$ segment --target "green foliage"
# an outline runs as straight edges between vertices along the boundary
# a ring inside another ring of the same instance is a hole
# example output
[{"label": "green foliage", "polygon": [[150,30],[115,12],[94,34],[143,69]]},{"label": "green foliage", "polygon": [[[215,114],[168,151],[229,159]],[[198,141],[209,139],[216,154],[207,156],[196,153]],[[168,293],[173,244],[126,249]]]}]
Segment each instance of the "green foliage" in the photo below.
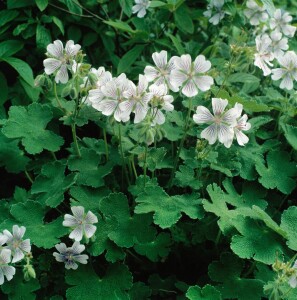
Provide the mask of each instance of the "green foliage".
[{"label": "green foliage", "polygon": [[188,290],[186,294],[187,298],[191,300],[203,300],[201,299],[210,300],[218,300],[222,299],[221,296],[220,292],[214,287],[210,285],[207,285],[202,288],[201,288],[198,286],[191,286]]}]

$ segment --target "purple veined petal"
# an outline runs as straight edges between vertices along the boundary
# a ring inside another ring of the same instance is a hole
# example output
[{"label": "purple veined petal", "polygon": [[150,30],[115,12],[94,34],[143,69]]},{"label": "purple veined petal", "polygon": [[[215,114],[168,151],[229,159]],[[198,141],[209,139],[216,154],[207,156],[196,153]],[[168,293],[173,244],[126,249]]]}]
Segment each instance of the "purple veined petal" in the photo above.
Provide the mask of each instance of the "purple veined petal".
[{"label": "purple veined petal", "polygon": [[27,253],[31,251],[31,248],[30,239],[25,239],[27,240],[22,241],[19,246],[20,249]]},{"label": "purple veined petal", "polygon": [[64,84],[67,83],[69,78],[68,75],[67,67],[64,63],[62,66],[61,64],[61,68],[58,71],[55,77],[55,79],[56,83],[62,82],[60,83]]},{"label": "purple veined petal", "polygon": [[49,44],[47,47],[47,52],[52,56],[60,59],[63,58],[64,54],[64,48],[63,44],[60,40],[56,40],[52,43],[54,44]]},{"label": "purple veined petal", "polygon": [[81,224],[80,226],[78,226],[70,233],[69,238],[79,242],[80,241],[82,240],[83,234],[83,228]]},{"label": "purple veined petal", "polygon": [[0,265],[2,264],[6,264],[10,263],[11,259],[11,250],[9,249],[2,249],[0,253]]},{"label": "purple veined petal", "polygon": [[283,78],[281,82],[280,87],[282,89],[292,90],[293,88],[293,81],[290,75],[288,74],[286,74]]},{"label": "purple veined petal", "polygon": [[140,74],[139,76],[139,80],[137,88],[137,91],[139,95],[143,93],[147,90],[148,84],[148,82],[145,76]]},{"label": "purple veined petal", "polygon": [[213,112],[215,116],[221,116],[223,113],[225,109],[228,104],[228,100],[219,98],[212,98],[212,106]]},{"label": "purple veined petal", "polygon": [[192,62],[191,56],[188,54],[183,54],[185,55],[181,55],[181,57],[176,57],[175,60],[175,64],[177,68],[185,72],[185,73],[189,73],[191,72]]},{"label": "purple veined petal", "polygon": [[224,146],[227,148],[230,148],[233,142],[233,138],[231,139],[230,139],[224,142]]},{"label": "purple veined petal", "polygon": [[171,104],[172,103],[174,99],[173,100],[173,96],[169,95],[167,95],[163,97],[164,101],[162,108],[166,111],[172,111],[174,110],[174,106],[175,105]]},{"label": "purple veined petal", "polygon": [[113,113],[114,119],[118,122],[124,121],[123,120],[123,118],[124,120],[127,114],[124,115],[124,113],[120,108],[118,104],[115,110],[114,111],[114,115]]},{"label": "purple veined petal", "polygon": [[140,122],[146,117],[148,110],[148,106],[146,105],[142,105],[141,103],[137,103],[134,110],[135,115],[134,122],[135,124]]},{"label": "purple veined petal", "polygon": [[5,266],[1,267],[3,273],[9,282],[12,279],[15,274],[16,270],[14,267],[10,266]]},{"label": "purple veined petal", "polygon": [[72,260],[67,260],[69,261],[65,261],[65,268],[69,270],[70,269],[76,270],[78,267],[78,265]]},{"label": "purple veined petal", "polygon": [[43,64],[45,68],[45,72],[47,75],[51,75],[52,74],[58,69],[59,69],[62,63],[61,61],[54,58],[48,58],[43,61]]},{"label": "purple veined petal", "polygon": [[78,225],[79,225],[79,220],[83,219],[81,218],[83,217],[79,218],[75,218],[74,216],[67,214],[65,214],[63,223],[62,224],[63,226],[68,227],[74,227]]},{"label": "purple veined petal", "polygon": [[138,4],[134,5],[132,8],[132,12],[133,14],[138,12],[142,7],[142,5]]},{"label": "purple veined petal", "polygon": [[244,146],[247,142],[248,144],[249,139],[242,131],[238,130],[235,127],[235,134],[237,141],[240,146]]},{"label": "purple veined petal", "polygon": [[224,143],[231,139],[233,139],[234,135],[234,130],[232,129],[228,126],[223,124],[219,124],[218,127],[218,139],[221,143],[225,144]]},{"label": "purple veined petal", "polygon": [[271,75],[272,80],[276,80],[275,81],[280,79],[285,75],[286,71],[284,69],[280,68],[275,68],[277,69],[272,69],[272,77]]},{"label": "purple veined petal", "polygon": [[192,97],[197,95],[198,94],[198,90],[196,86],[194,81],[191,79],[189,80],[188,80],[184,86],[183,85],[182,92],[183,94],[188,97]]},{"label": "purple veined petal", "polygon": [[151,100],[153,96],[151,93],[148,93],[144,94],[141,100],[142,105],[146,106]]},{"label": "purple veined petal", "polygon": [[69,40],[66,44],[65,47],[65,51],[68,55],[73,57],[74,56],[77,54],[81,47],[79,44],[74,44],[74,41],[73,40]]},{"label": "purple veined petal", "polygon": [[13,236],[11,232],[5,229],[4,231],[3,229],[3,233],[8,239],[9,240],[13,239]]},{"label": "purple veined petal", "polygon": [[106,84],[106,85],[101,87],[101,90],[105,97],[107,97],[113,99],[117,99],[118,94],[117,93],[117,86],[115,82],[116,81],[111,81]]},{"label": "purple veined petal", "polygon": [[[0,246],[4,245],[8,240],[9,239],[7,235],[3,234],[0,233]],[[9,234],[11,235],[10,231]]]},{"label": "purple veined petal", "polygon": [[242,114],[243,106],[241,103],[237,103],[237,101],[234,106],[234,110],[236,111],[236,118],[239,118],[241,115]]},{"label": "purple veined petal", "polygon": [[150,82],[154,80],[160,75],[158,70],[155,68],[151,66],[146,66],[144,70],[144,74],[148,81]]},{"label": "purple veined petal", "polygon": [[90,224],[97,223],[98,223],[98,219],[96,215],[90,211],[88,211],[85,218],[85,222],[88,223],[92,223]]},{"label": "purple veined petal", "polygon": [[135,104],[135,100],[130,99],[132,100],[127,100],[120,103],[119,106],[122,111],[128,115],[130,115],[132,111]]},{"label": "purple veined petal", "polygon": [[211,85],[215,84],[214,83],[214,81],[212,77],[210,76],[204,75],[206,76],[195,76],[194,79],[195,83],[199,90],[204,91],[206,91],[210,89]]},{"label": "purple veined petal", "polygon": [[188,76],[180,70],[175,69],[171,72],[170,77],[170,82],[173,86],[173,87],[177,88],[181,86],[188,78]]},{"label": "purple veined petal", "polygon": [[156,85],[158,84],[154,84],[149,87],[150,94],[151,92],[154,96],[159,97],[161,97],[167,94],[167,86],[164,84]]},{"label": "purple veined petal", "polygon": [[206,60],[204,55],[200,55],[198,56],[197,56],[194,62],[194,67],[196,72],[199,73],[204,73],[208,71],[211,67],[211,65],[210,61]]},{"label": "purple veined petal", "polygon": [[217,125],[216,124],[212,124],[206,128],[201,132],[201,138],[207,139],[210,145],[211,145],[215,143],[217,139],[218,133]]},{"label": "purple veined petal", "polygon": [[14,252],[13,258],[12,259],[12,263],[18,262],[19,261],[23,259],[24,257],[24,253],[18,248],[16,248]]},{"label": "purple veined petal", "polygon": [[164,70],[166,68],[167,62],[167,51],[163,50],[160,53],[156,52],[152,54],[152,57],[155,64],[158,68]]},{"label": "purple veined petal", "polygon": [[297,28],[294,26],[290,25],[286,25],[282,27],[283,33],[289,37],[293,37],[295,34]]},{"label": "purple veined petal", "polygon": [[297,286],[297,279],[296,275],[294,275],[290,277],[288,281],[288,283],[291,287],[292,288],[296,288]]},{"label": "purple veined petal", "polygon": [[22,239],[23,235],[24,236],[26,229],[24,226],[19,227],[18,225],[13,225],[13,234],[14,238],[18,239]]},{"label": "purple veined petal", "polygon": [[65,253],[67,250],[66,244],[64,243],[58,243],[60,244],[56,244],[55,247],[60,253]]},{"label": "purple veined petal", "polygon": [[229,125],[230,126],[235,126],[237,123],[236,118],[237,118],[241,115],[238,115],[238,110],[235,109],[237,108],[232,108],[230,109],[224,113],[221,120],[225,123]]},{"label": "purple veined petal", "polygon": [[159,124],[157,125],[161,125],[165,123],[165,117],[162,111],[158,109],[156,113],[155,114],[154,123]]},{"label": "purple veined petal", "polygon": [[198,106],[196,110],[196,114],[193,115],[193,119],[195,123],[200,124],[202,124],[212,122],[214,121],[214,117],[206,107],[202,106]]},{"label": "purple veined petal", "polygon": [[56,261],[61,262],[65,262],[65,256],[59,253],[55,252],[53,254],[54,258],[55,256]]},{"label": "purple veined petal", "polygon": [[84,227],[84,232],[87,238],[89,238],[93,236],[97,229],[97,227],[93,225],[87,224]]},{"label": "purple veined petal", "polygon": [[128,99],[131,98],[136,97],[137,93],[137,89],[135,84],[131,81],[129,81],[128,88],[123,93],[123,97]]},{"label": "purple veined petal", "polygon": [[83,254],[82,255],[78,255],[74,257],[74,260],[82,264],[87,264],[87,261],[89,257],[87,256],[89,255]]},{"label": "purple veined petal", "polygon": [[72,206],[71,209],[72,212],[74,217],[78,220],[82,220],[84,216],[85,212],[85,210],[83,206]]},{"label": "purple veined petal", "polygon": [[113,100],[104,100],[106,101],[101,101],[99,105],[100,105],[101,111],[103,115],[109,116],[113,114],[116,109],[118,105],[118,102]]},{"label": "purple veined petal", "polygon": [[214,25],[218,25],[220,21],[224,18],[225,14],[224,12],[220,12],[218,13],[213,15],[209,20],[209,22],[213,24]]},{"label": "purple veined petal", "polygon": [[4,277],[3,272],[1,266],[0,268],[0,287],[4,282]]},{"label": "purple veined petal", "polygon": [[138,12],[137,17],[139,18],[143,18],[146,14],[146,7],[142,7]]},{"label": "purple veined petal", "polygon": [[78,255],[79,254],[85,250],[85,246],[76,241],[75,241],[72,246],[71,249],[74,255]]}]

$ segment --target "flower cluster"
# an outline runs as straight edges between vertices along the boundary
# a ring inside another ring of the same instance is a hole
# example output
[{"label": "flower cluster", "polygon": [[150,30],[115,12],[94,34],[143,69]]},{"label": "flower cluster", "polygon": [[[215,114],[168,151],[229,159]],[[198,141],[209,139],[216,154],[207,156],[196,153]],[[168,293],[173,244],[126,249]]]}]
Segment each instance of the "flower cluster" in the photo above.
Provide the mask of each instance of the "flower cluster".
[{"label": "flower cluster", "polygon": [[[269,15],[265,8],[260,6],[253,0],[247,0],[247,8],[244,12],[245,16],[249,19],[251,25],[256,27],[255,33],[260,32],[255,38],[256,46],[256,50],[254,64],[262,70],[264,76],[272,75],[272,80],[282,80],[279,88],[290,90],[293,88],[293,81],[297,79],[296,54],[294,51],[287,51],[289,48],[288,39],[293,37],[297,27],[290,25],[292,17],[286,12],[276,8],[273,14]],[[273,68],[275,60],[282,68]]]},{"label": "flower cluster", "polygon": [[74,269],[74,270],[78,268],[77,262],[83,264],[87,264],[88,255],[84,254],[80,254],[86,249],[84,245],[80,244],[80,242],[84,237],[87,239],[91,238],[95,234],[97,227],[92,224],[98,223],[98,219],[95,214],[90,211],[86,213],[84,207],[80,206],[75,206],[71,207],[73,215],[65,214],[63,224],[63,226],[72,228],[69,238],[75,240],[75,241],[71,247],[67,247],[65,243],[60,243],[54,246],[60,252],[54,252],[53,255],[58,262],[65,262],[65,269]]},{"label": "flower cluster", "polygon": [[135,14],[137,13],[137,17],[139,18],[143,18],[146,14],[146,10],[149,8],[151,1],[145,0],[135,0],[135,4],[132,8],[132,13]]},{"label": "flower cluster", "polygon": [[5,230],[0,235],[0,284],[1,286],[4,282],[4,275],[9,282],[12,279],[16,271],[14,267],[9,264],[11,263],[15,263],[20,261],[24,259],[25,255],[31,251],[30,239],[23,239],[26,229],[24,226],[19,227],[18,225],[13,225],[12,232]]},{"label": "flower cluster", "polygon": [[214,25],[218,25],[219,23],[224,17],[226,13],[223,9],[222,10],[225,1],[223,0],[210,0],[208,7],[207,5],[207,10],[202,14],[206,17],[209,18],[209,22],[213,24]]},{"label": "flower cluster", "polygon": [[198,106],[196,110],[196,114],[193,115],[193,119],[195,123],[200,124],[206,124],[210,125],[201,132],[201,138],[207,139],[210,145],[214,144],[217,140],[221,143],[228,148],[232,145],[232,143],[235,136],[239,145],[244,146],[250,139],[241,131],[246,131],[251,128],[251,124],[247,122],[247,115],[245,114],[241,116],[243,108],[242,104],[236,103],[234,107],[226,111],[226,108],[228,104],[228,100],[224,99],[216,98],[212,98],[212,105],[213,115],[205,106]]}]

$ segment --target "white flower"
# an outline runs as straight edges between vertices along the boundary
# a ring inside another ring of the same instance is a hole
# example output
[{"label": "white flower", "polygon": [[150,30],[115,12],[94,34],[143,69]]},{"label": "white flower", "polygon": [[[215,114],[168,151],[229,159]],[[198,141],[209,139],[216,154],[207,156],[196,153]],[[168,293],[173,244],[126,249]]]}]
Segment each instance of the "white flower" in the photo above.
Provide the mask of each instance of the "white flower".
[{"label": "white flower", "polygon": [[277,59],[282,68],[277,68],[272,70],[272,78],[273,80],[277,80],[282,79],[280,86],[280,88],[289,90],[293,89],[293,80],[297,80],[297,54],[293,51],[287,51],[282,57],[278,57]]},{"label": "white flower", "polygon": [[72,61],[77,54],[81,47],[78,43],[75,45],[73,41],[69,40],[66,44],[65,48],[60,40],[57,40],[47,46],[47,54],[50,58],[45,59],[43,62],[45,69],[45,73],[48,75],[52,74],[56,72],[55,79],[56,82],[67,83],[68,79],[69,79],[68,74],[68,68],[71,69]]},{"label": "white flower", "polygon": [[144,70],[144,74],[147,80],[150,82],[154,81],[154,84],[158,85],[165,84],[173,91],[175,92],[179,91],[177,90],[179,89],[171,85],[170,80],[170,76],[171,72],[175,67],[174,62],[174,58],[171,58],[168,63],[167,60],[167,51],[163,50],[160,53],[156,52],[151,55],[156,66],[157,67],[147,66],[146,66]]},{"label": "white flower", "polygon": [[16,271],[14,267],[8,265],[11,261],[11,250],[7,249],[2,249],[0,253],[0,284],[1,286],[4,282],[4,275],[9,282],[13,277],[14,276]]},{"label": "white flower", "polygon": [[146,13],[146,9],[150,6],[151,1],[145,0],[135,0],[135,4],[137,4],[132,7],[132,12],[135,13],[137,13],[137,17],[139,18],[143,18],[144,17]]},{"label": "white flower", "polygon": [[281,32],[285,35],[289,37],[293,37],[295,33],[296,29],[296,27],[288,24],[292,21],[292,16],[291,16],[286,12],[282,12],[281,9],[277,9],[274,14],[273,18],[270,19],[270,28],[273,30],[277,30]]},{"label": "white flower", "polygon": [[150,94],[152,95],[152,98],[150,102],[150,114],[153,118],[152,122],[152,126],[157,125],[155,124],[161,125],[165,122],[165,118],[164,114],[161,110],[169,111],[173,111],[174,107],[171,103],[174,101],[173,96],[166,94],[168,93],[167,86],[163,84],[163,85],[156,86],[158,85],[153,85],[149,87]]},{"label": "white flower", "polygon": [[230,140],[233,140],[234,132],[232,128],[236,125],[236,121],[237,111],[233,108],[225,112],[225,109],[229,102],[225,99],[216,98],[212,98],[212,106],[214,114],[213,116],[206,107],[202,106],[198,106],[196,112],[193,116],[194,122],[198,124],[211,124],[201,132],[201,137],[207,139],[209,142],[209,144],[214,144],[217,140],[224,144]]},{"label": "white flower", "polygon": [[6,242],[7,242],[8,238],[7,236],[1,233],[0,234],[0,250],[2,245],[3,246]]},{"label": "white flower", "polygon": [[97,228],[93,225],[91,225],[98,222],[98,221],[97,217],[90,211],[88,211],[85,215],[84,207],[80,206],[74,206],[70,208],[74,216],[67,214],[64,217],[63,226],[72,228],[74,230],[70,233],[69,238],[73,239],[78,242],[82,240],[83,236],[85,236],[89,238],[93,236]]},{"label": "white flower", "polygon": [[[239,103],[235,103],[234,109],[236,113],[236,124],[233,128],[233,131],[237,140],[237,141],[240,146],[244,146],[247,142],[248,144],[249,138],[241,131],[246,131],[250,129],[251,128],[251,124],[247,121],[248,118],[246,114],[242,116],[241,116],[243,108],[243,105]],[[224,143],[225,147],[229,148],[233,142],[234,134],[232,138]]]},{"label": "white flower", "polygon": [[209,18],[209,22],[213,24],[213,25],[217,25],[224,17],[225,16],[225,12],[222,9],[222,8],[224,4],[224,0],[211,0],[208,6],[207,7],[207,11],[204,12],[203,15]]},{"label": "white flower", "polygon": [[257,51],[254,55],[255,59],[254,64],[255,65],[261,69],[262,69],[264,77],[272,73],[270,69],[269,66],[273,66],[271,62],[274,58],[274,56],[271,52],[271,47],[272,41],[269,37],[268,35],[264,35],[260,36],[256,36],[256,47]]},{"label": "white flower", "polygon": [[284,37],[282,39],[282,33],[276,30],[270,33],[270,37],[272,41],[271,46],[271,50],[273,54],[276,58],[284,55],[284,51],[288,50],[289,46],[288,45],[288,38]]},{"label": "white flower", "polygon": [[137,86],[131,81],[129,82],[129,86],[127,90],[123,93],[125,98],[128,99],[119,104],[122,111],[130,117],[131,112],[135,113],[134,123],[138,123],[142,121],[146,117],[148,110],[148,103],[152,96],[150,93],[147,93],[148,81],[144,75],[139,75],[139,81]]},{"label": "white flower", "polygon": [[247,5],[247,9],[244,10],[245,17],[246,16],[249,20],[251,25],[258,25],[261,23],[259,22],[264,22],[268,20],[268,15],[264,7],[260,7],[254,0],[248,0],[246,4]]},{"label": "white flower", "polygon": [[55,247],[59,252],[60,253],[54,252],[53,255],[56,259],[59,262],[64,262],[65,264],[65,268],[67,269],[71,269],[75,270],[79,267],[78,266],[76,262],[83,264],[87,264],[88,255],[84,254],[80,254],[85,250],[85,246],[76,241],[76,242],[73,243],[72,247],[68,247],[63,243],[62,243],[55,245]]},{"label": "white flower", "polygon": [[297,286],[297,261],[295,261],[292,267],[292,269],[296,272],[289,278],[288,282],[289,284],[292,288],[296,288]]},{"label": "white flower", "polygon": [[7,237],[6,248],[10,249],[13,257],[12,262],[13,263],[17,262],[23,259],[24,257],[24,253],[27,253],[31,251],[30,239],[23,240],[23,236],[24,236],[26,229],[24,226],[19,227],[18,225],[13,225],[13,234],[11,234],[8,230],[4,230],[3,232],[6,237]]},{"label": "white flower", "polygon": [[124,96],[124,92],[128,90],[130,81],[127,79],[125,74],[122,74],[117,77],[109,81],[99,89],[93,91],[90,95],[90,101],[92,102],[92,106],[96,109],[102,112],[103,115],[109,116],[113,115],[114,119],[119,122],[126,122],[130,119],[129,114],[122,110],[120,104],[125,100]]},{"label": "white flower", "polygon": [[182,93],[188,97],[192,97],[198,94],[199,90],[203,91],[207,91],[214,82],[212,77],[202,74],[208,71],[211,67],[210,61],[206,60],[204,55],[198,55],[193,64],[190,54],[187,54],[180,57],[174,57],[174,62],[176,67],[171,73],[170,77],[171,83],[174,87],[178,88],[182,85]]}]

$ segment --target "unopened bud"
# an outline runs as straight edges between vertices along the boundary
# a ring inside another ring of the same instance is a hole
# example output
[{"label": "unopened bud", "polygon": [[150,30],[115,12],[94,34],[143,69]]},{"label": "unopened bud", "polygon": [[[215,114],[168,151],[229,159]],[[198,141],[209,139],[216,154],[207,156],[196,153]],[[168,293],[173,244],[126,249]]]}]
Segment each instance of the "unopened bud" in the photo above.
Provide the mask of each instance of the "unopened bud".
[{"label": "unopened bud", "polygon": [[36,274],[34,269],[32,265],[25,265],[23,270],[24,274],[24,279],[27,281],[31,280],[29,279],[31,278],[35,279],[36,278]]},{"label": "unopened bud", "polygon": [[75,87],[72,87],[70,90],[70,91],[69,95],[71,99],[76,99],[78,97],[78,93]]},{"label": "unopened bud", "polygon": [[95,86],[98,80],[98,79],[96,75],[96,74],[90,72],[88,75],[88,79],[89,79],[91,85],[94,86]]},{"label": "unopened bud", "polygon": [[43,75],[39,75],[35,78],[34,83],[34,85],[37,87],[43,87],[45,82],[45,76]]}]

